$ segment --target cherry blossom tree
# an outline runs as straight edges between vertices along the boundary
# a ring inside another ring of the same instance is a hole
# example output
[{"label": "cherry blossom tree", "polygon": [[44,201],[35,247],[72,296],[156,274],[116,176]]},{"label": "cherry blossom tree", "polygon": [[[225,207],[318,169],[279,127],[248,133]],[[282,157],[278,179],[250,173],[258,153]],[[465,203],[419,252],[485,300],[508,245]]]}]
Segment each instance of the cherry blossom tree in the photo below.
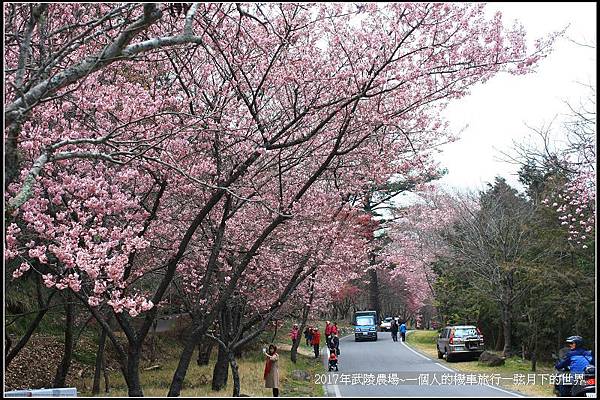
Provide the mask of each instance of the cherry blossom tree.
[{"label": "cherry blossom tree", "polygon": [[[9,203],[10,208],[18,208],[32,195],[31,187],[46,163],[67,158],[96,158],[113,161],[124,153],[139,153],[138,142],[123,152],[112,142],[121,134],[120,129],[129,129],[135,118],[129,119],[127,124],[113,123],[112,129],[92,135],[81,136],[53,129],[52,117],[46,113],[54,108],[67,112],[80,107],[89,112],[90,108],[78,99],[85,98],[99,104],[101,113],[119,92],[112,86],[108,88],[110,93],[101,94],[93,91],[110,72],[108,67],[141,57],[143,61],[124,63],[141,65],[148,61],[156,67],[151,55],[144,60],[145,55],[158,49],[196,42],[201,39],[194,35],[192,25],[198,6],[191,7],[184,18],[163,18],[164,14],[157,3],[137,4],[87,4],[75,3],[64,6],[45,4],[13,4],[4,6],[7,35],[5,58],[7,65],[7,76],[5,98],[5,139],[7,163],[5,187],[18,179],[23,160],[17,149],[26,138],[22,138],[22,130],[27,122],[32,123],[24,128],[29,131],[33,128],[48,129],[42,146],[28,145],[29,150],[35,148],[37,152],[21,191]],[[88,145],[87,151],[61,151],[80,144]],[[32,114],[42,115],[43,122],[39,126]],[[85,96],[86,85],[94,93],[100,96]],[[75,95],[75,104],[69,105],[69,94]],[[113,75],[123,72],[118,68],[111,71]],[[137,107],[123,106],[127,112]],[[108,152],[97,150],[107,148]],[[78,95],[83,86],[83,94]],[[136,92],[128,92],[134,97]],[[121,103],[126,99],[121,96]]]},{"label": "cherry blossom tree", "polygon": [[[553,38],[538,41],[534,51],[526,51],[523,28],[504,29],[500,14],[486,21],[483,5],[465,4],[374,3],[359,7],[349,4],[192,4],[184,16],[165,16],[156,3],[141,5],[9,5],[3,10],[11,32],[5,51],[8,66],[5,110],[7,159],[6,199],[11,217],[5,236],[6,259],[12,266],[15,279],[30,269],[41,275],[46,287],[72,291],[93,313],[117,349],[131,397],[144,394],[139,381],[140,351],[167,290],[178,280],[200,292],[185,349],[203,337],[234,294],[240,295],[263,277],[260,265],[275,276],[288,276],[295,266],[267,249],[303,240],[310,245],[296,249],[297,254],[328,264],[315,241],[288,233],[318,216],[332,216],[331,208],[345,207],[355,190],[385,182],[397,173],[422,175],[433,147],[451,139],[438,113],[451,99],[464,96],[473,84],[485,81],[502,70],[519,75],[530,72],[547,53]],[[129,344],[122,349],[97,307],[109,305]],[[184,349],[169,394],[178,395],[192,354]],[[279,307],[276,292],[259,286],[256,308]],[[222,276],[218,300],[207,310],[208,298]],[[360,258],[347,247],[349,260]],[[342,254],[342,243],[333,254]],[[134,329],[134,318],[143,322]]]},{"label": "cherry blossom tree", "polygon": [[[352,213],[346,213],[341,221],[339,212],[335,223],[324,224],[315,217],[308,219],[299,216],[283,228],[288,232],[281,232],[266,243],[255,259],[256,270],[242,277],[234,298],[227,301],[227,306],[221,310],[219,334],[216,340],[226,349],[234,378],[234,396],[238,396],[240,388],[235,355],[237,350],[258,336],[272,320],[277,320],[288,314],[293,304],[303,304],[310,301],[318,308],[324,300],[326,305],[332,301],[329,295],[331,288],[358,275],[355,271],[363,269],[366,262],[366,250],[362,251],[362,259],[360,248],[366,246],[366,241],[356,234],[351,233],[357,229],[352,227]],[[219,300],[216,292],[205,304],[214,304]],[[228,276],[219,278],[223,284]],[[191,296],[196,299],[197,294]]]},{"label": "cherry blossom tree", "polygon": [[394,266],[390,273],[391,277],[405,282],[407,288],[408,308],[410,313],[415,314],[433,295],[433,283],[435,279],[435,275],[431,269],[432,263],[440,257],[448,254],[449,249],[442,235],[445,229],[456,221],[455,201],[450,194],[446,193],[432,184],[417,185],[415,192],[418,196],[419,200],[410,206],[394,211],[395,220],[389,224],[388,235],[390,242],[384,249],[382,257],[386,264]]},{"label": "cherry blossom tree", "polygon": [[554,189],[548,198],[540,199],[541,203],[557,211],[558,217],[565,229],[568,239],[575,247],[588,248],[595,233],[596,169],[596,132],[595,89],[588,85],[589,95],[576,105],[566,102],[568,111],[559,127],[553,122],[539,128],[531,128],[533,136],[529,143],[514,143],[514,155],[504,154],[508,160],[529,169],[535,169],[551,175],[550,180],[554,182]]},{"label": "cherry blossom tree", "polygon": [[356,307],[356,300],[360,295],[361,289],[350,281],[346,283],[338,285],[338,287],[331,294],[333,301],[332,305],[334,309],[334,318],[339,318],[337,317],[345,318],[353,306]]},{"label": "cherry blossom tree", "polygon": [[596,211],[595,207],[596,197],[596,135],[595,90],[591,88],[592,93],[586,102],[576,109],[569,104],[571,113],[563,128],[567,132],[568,147],[559,154],[554,156],[567,171],[570,178],[561,193],[555,193],[554,203],[551,199],[545,199],[543,203],[554,208],[560,215],[561,224],[568,227],[568,239],[584,249],[588,247],[595,235],[595,217]]}]

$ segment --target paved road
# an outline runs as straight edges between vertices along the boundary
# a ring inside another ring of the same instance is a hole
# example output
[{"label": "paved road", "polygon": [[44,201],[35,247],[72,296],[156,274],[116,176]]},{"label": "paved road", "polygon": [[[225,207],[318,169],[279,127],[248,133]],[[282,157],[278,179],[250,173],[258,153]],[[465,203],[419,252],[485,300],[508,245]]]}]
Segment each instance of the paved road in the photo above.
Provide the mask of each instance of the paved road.
[{"label": "paved road", "polygon": [[[434,372],[438,381],[442,380],[442,375],[461,373],[451,369],[444,360],[432,359],[415,351],[404,343],[392,341],[390,333],[378,332],[378,341],[362,342],[355,342],[353,334],[340,339],[339,371],[337,375],[337,385],[333,385],[335,372],[330,373],[325,389],[329,396],[340,397],[366,397],[370,396],[409,397],[524,397],[506,390],[484,385],[466,385],[462,386],[454,385],[420,384],[417,380],[419,374],[429,373],[431,383]],[[343,375],[348,379],[357,374],[372,374],[376,377],[380,374],[395,374],[401,378],[413,379],[397,385],[383,384],[366,385],[362,384],[351,384],[340,382]],[[327,355],[323,354],[323,362],[327,365]]]}]

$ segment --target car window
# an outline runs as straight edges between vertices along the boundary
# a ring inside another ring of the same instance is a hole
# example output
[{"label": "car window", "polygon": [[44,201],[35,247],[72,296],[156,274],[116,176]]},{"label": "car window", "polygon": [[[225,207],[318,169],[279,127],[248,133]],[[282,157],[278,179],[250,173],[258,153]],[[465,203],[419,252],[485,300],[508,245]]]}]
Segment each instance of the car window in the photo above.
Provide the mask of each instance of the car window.
[{"label": "car window", "polygon": [[374,318],[371,316],[363,316],[361,317],[357,317],[356,321],[356,325],[360,326],[373,325],[374,325]]},{"label": "car window", "polygon": [[385,318],[385,320],[383,321],[387,322],[391,322],[392,320],[392,318]]},{"label": "car window", "polygon": [[441,334],[441,337],[442,339],[447,338],[448,329],[446,328],[444,328]]},{"label": "car window", "polygon": [[472,327],[474,328],[461,328],[455,329],[454,336],[459,338],[461,337],[474,336],[478,335],[476,328]]}]

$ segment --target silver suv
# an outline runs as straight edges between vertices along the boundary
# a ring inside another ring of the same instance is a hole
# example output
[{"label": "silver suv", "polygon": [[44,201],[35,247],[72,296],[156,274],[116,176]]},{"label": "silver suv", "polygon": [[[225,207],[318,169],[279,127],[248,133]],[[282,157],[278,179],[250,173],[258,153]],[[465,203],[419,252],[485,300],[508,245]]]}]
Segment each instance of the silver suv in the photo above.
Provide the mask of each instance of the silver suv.
[{"label": "silver suv", "polygon": [[443,328],[437,339],[437,353],[439,359],[445,358],[448,362],[454,359],[458,354],[462,354],[479,357],[484,350],[484,345],[483,336],[476,326],[468,325],[460,325],[458,326],[447,326]]}]

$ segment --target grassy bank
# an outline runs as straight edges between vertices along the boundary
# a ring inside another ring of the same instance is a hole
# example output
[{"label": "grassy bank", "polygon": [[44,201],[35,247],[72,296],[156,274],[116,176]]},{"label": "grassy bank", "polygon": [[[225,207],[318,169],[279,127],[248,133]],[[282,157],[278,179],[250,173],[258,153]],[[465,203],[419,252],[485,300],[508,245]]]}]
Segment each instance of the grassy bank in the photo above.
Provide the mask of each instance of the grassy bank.
[{"label": "grassy bank", "polygon": [[[292,363],[290,359],[290,345],[276,340],[279,349],[280,391],[280,396],[313,397],[323,396],[323,389],[321,385],[315,385],[314,374],[323,372],[323,367],[320,360],[315,360],[309,348],[301,347],[296,364]],[[162,347],[169,350],[161,352],[161,358],[154,362],[145,362],[141,364],[140,379],[145,396],[160,397],[165,397],[167,393],[178,362],[181,346],[178,342],[166,337],[160,337]],[[212,373],[217,355],[217,348],[213,347],[209,366],[198,366],[195,361],[195,354],[186,375],[181,396],[190,397],[228,397],[232,395],[233,389],[233,379],[230,371],[226,387],[219,391],[212,391],[211,386]],[[272,396],[271,389],[264,388],[263,372],[264,368],[264,357],[260,350],[251,350],[244,353],[242,357],[237,360],[239,367],[241,393],[252,397],[261,396]],[[127,387],[121,372],[115,371],[110,373],[110,381],[111,391],[108,396],[127,397]],[[293,379],[292,374],[294,370],[302,370],[308,372],[310,381]],[[90,378],[84,386],[89,389],[80,391],[82,396],[91,396],[90,390],[92,382]],[[152,365],[160,365],[160,369],[150,370],[143,370]],[[101,392],[100,396],[107,396]]]},{"label": "grassy bank", "polygon": [[[468,359],[449,363],[444,360],[439,360],[439,362],[459,372],[472,373],[499,374],[526,374],[531,373],[531,365],[529,361],[523,361],[521,357],[512,357],[506,359],[504,366],[490,367],[480,365],[477,360],[470,360]],[[438,331],[411,331],[406,338],[406,343],[422,353],[436,360],[437,356],[436,342],[438,334]],[[535,385],[515,385],[511,383],[502,382],[503,387],[510,390],[533,396],[546,397],[554,397],[552,385],[539,383]],[[551,365],[538,362],[536,373],[552,373],[553,369]]]},{"label": "grassy bank", "polygon": [[[284,396],[307,397],[317,397],[325,395],[322,385],[315,385],[314,375],[325,371],[320,358],[315,360],[312,347],[306,346],[304,338],[298,351],[297,364],[292,363],[290,358],[291,344],[289,333],[293,321],[287,321],[275,331],[273,326],[263,333],[251,347],[246,350],[238,361],[241,384],[241,393],[250,396],[272,396],[271,390],[264,388],[263,372],[264,368],[264,357],[260,349],[272,341],[278,346],[280,357],[280,394]],[[63,351],[64,333],[60,331],[60,321],[42,326],[44,334],[36,334],[7,370],[7,385],[8,389],[49,387]],[[177,332],[157,334],[154,346],[144,346],[144,353],[140,367],[140,378],[145,396],[163,397],[167,394],[182,348],[180,336]],[[76,387],[80,396],[91,396],[91,391],[97,347],[97,332],[91,329],[84,333],[78,343],[73,356],[73,362],[67,380],[67,386]],[[213,368],[216,361],[218,349],[214,346],[208,366],[200,366],[196,364],[197,353],[192,357],[181,395],[192,397],[218,397],[231,396],[233,389],[232,377],[230,372],[227,386],[219,391],[211,391],[211,384]],[[104,378],[101,379],[101,396],[127,396],[127,387],[118,367],[115,356],[109,344],[109,379],[110,393],[104,394]],[[308,372],[308,380],[293,379],[293,373],[297,370]],[[311,321],[312,326],[318,326],[323,335],[325,321]],[[150,347],[154,347],[155,360],[147,360],[151,355]],[[157,369],[148,370],[144,369],[159,365]]]}]

